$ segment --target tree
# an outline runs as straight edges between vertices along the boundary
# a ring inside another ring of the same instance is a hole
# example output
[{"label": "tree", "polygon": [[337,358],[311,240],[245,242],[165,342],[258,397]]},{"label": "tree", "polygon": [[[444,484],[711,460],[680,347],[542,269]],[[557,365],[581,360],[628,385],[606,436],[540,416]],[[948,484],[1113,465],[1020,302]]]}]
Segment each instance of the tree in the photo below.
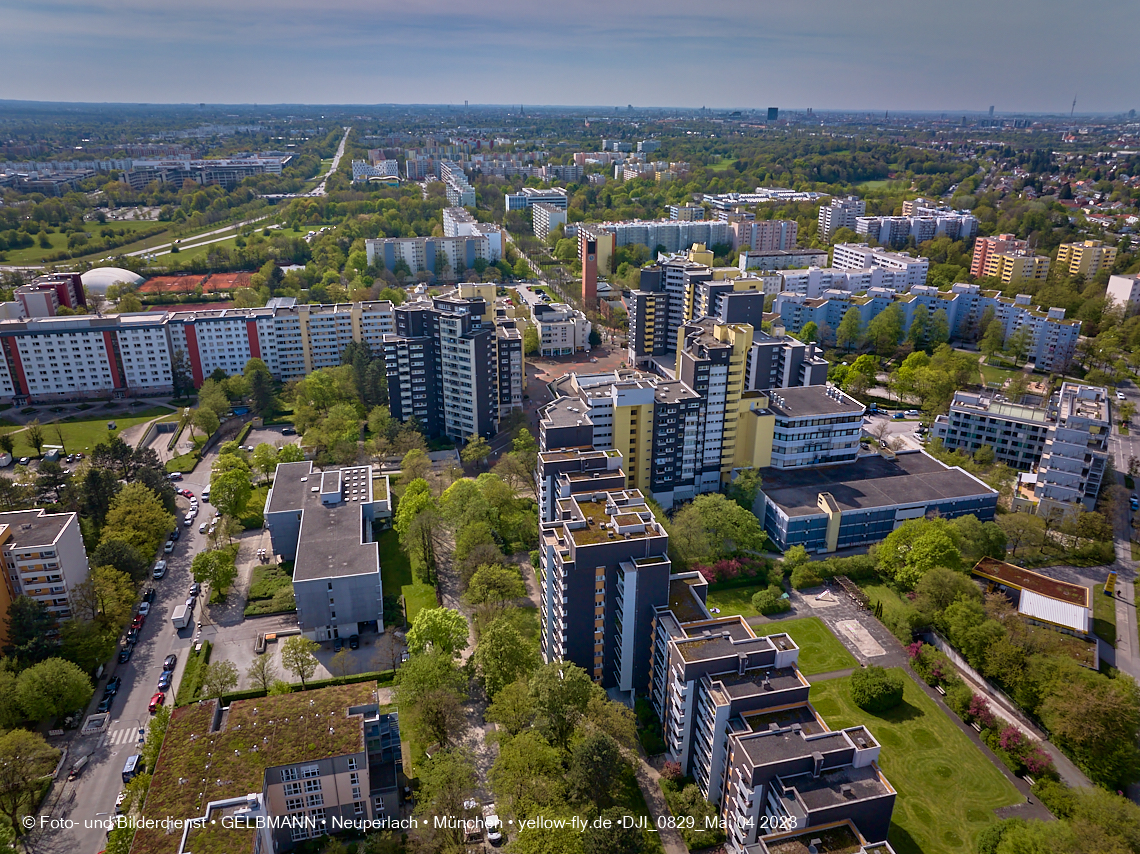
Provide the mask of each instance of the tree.
[{"label": "tree", "polygon": [[268,372],[255,371],[247,376],[249,387],[249,396],[254,412],[263,416],[274,410],[276,401],[273,380]]},{"label": "tree", "polygon": [[499,752],[489,773],[489,780],[497,800],[506,812],[523,821],[539,811],[564,801],[563,768],[559,752],[548,744],[537,731],[526,731],[501,741]]},{"label": "tree", "polygon": [[799,339],[805,343],[817,343],[820,339],[820,333],[818,324],[814,321],[809,321],[801,328],[798,334]]},{"label": "tree", "polygon": [[268,655],[260,655],[255,657],[246,673],[246,677],[251,687],[259,689],[268,693],[270,688],[278,678],[277,668],[272,657]]},{"label": "tree", "polygon": [[523,279],[528,279],[532,274],[531,268],[525,257],[520,255],[513,268],[513,273],[516,278]]},{"label": "tree", "polygon": [[949,319],[945,309],[939,308],[934,311],[929,321],[926,336],[926,344],[928,348],[935,348],[949,341],[950,335]]},{"label": "tree", "polygon": [[[424,817],[419,823],[417,850],[437,852],[465,852],[463,822],[478,817],[469,804],[473,804],[477,783],[477,775],[473,757],[466,750],[445,750],[437,753],[419,766],[420,786],[417,796],[416,815]],[[433,815],[454,817],[455,821],[436,826],[427,818]]]},{"label": "tree", "polygon": [[481,436],[473,436],[461,451],[461,459],[465,465],[471,465],[482,466],[491,452],[491,448],[485,439]]},{"label": "tree", "polygon": [[592,732],[572,747],[566,778],[571,791],[576,793],[583,800],[591,801],[601,811],[613,805],[613,793],[621,777],[628,772],[628,766],[617,743],[610,736],[600,732]]},{"label": "tree", "polygon": [[1118,419],[1122,425],[1127,425],[1136,413],[1136,404],[1130,401],[1117,404],[1117,411]]},{"label": "tree", "polygon": [[129,482],[119,492],[113,500],[102,531],[100,543],[118,539],[135,548],[143,555],[153,554],[175,525],[174,516],[168,511],[159,497],[143,483]]},{"label": "tree", "polygon": [[19,661],[24,666],[42,661],[50,656],[54,650],[54,645],[49,636],[56,626],[57,620],[44,603],[27,595],[21,595],[13,599],[8,609],[8,645],[3,649],[6,655]]},{"label": "tree", "polygon": [[292,443],[281,448],[278,455],[278,464],[285,463],[300,462],[304,460],[304,450],[298,445]]},{"label": "tree", "polygon": [[540,340],[536,326],[532,325],[528,325],[523,334],[523,341],[524,353],[527,355],[535,355],[539,353],[540,349]]},{"label": "tree", "polygon": [[299,635],[290,637],[282,644],[281,657],[282,665],[289,671],[299,678],[304,690],[307,679],[312,677],[318,664],[315,654],[320,648],[318,643]]},{"label": "tree", "polygon": [[530,726],[535,716],[535,707],[530,695],[527,681],[520,679],[502,688],[488,706],[484,715],[485,720],[495,723],[510,736],[517,735]]},{"label": "tree", "polygon": [[958,569],[962,563],[960,550],[947,521],[940,519],[914,519],[906,521],[885,538],[876,551],[876,558],[880,569],[891,575],[899,585],[911,590],[929,570],[936,566]]},{"label": "tree", "polygon": [[676,547],[680,558],[688,564],[713,562],[718,558],[739,552],[760,551],[767,539],[756,515],[720,494],[713,493],[699,496],[675,514],[671,539],[676,538]]},{"label": "tree", "polygon": [[[902,336],[905,320],[901,307],[896,303],[892,303],[888,307],[875,316],[868,324],[866,334],[867,339],[876,353],[885,357],[894,353]],[[843,328],[841,323],[840,330]]]},{"label": "tree", "polygon": [[895,707],[902,702],[904,690],[904,677],[898,672],[894,670],[889,671],[879,666],[872,665],[862,669],[855,669],[850,678],[850,690],[852,701],[861,708],[872,713],[881,713]]},{"label": "tree", "polygon": [[93,521],[97,529],[102,527],[112,502],[120,487],[120,483],[114,472],[96,465],[89,465],[78,480],[79,504],[81,512]]},{"label": "tree", "polygon": [[406,478],[410,481],[418,479],[426,479],[432,468],[432,463],[426,452],[417,448],[413,448],[406,453],[401,462],[401,477]]},{"label": "tree", "polygon": [[851,307],[845,314],[836,332],[836,338],[838,346],[848,351],[854,348],[860,340],[862,332],[862,319],[860,313],[856,307]]},{"label": "tree", "polygon": [[98,566],[110,566],[126,574],[135,581],[142,581],[149,565],[136,548],[121,540],[113,539],[102,540],[92,556],[91,563]]},{"label": "tree", "polygon": [[200,696],[205,699],[219,698],[223,695],[236,689],[238,682],[238,673],[236,665],[227,659],[207,664],[201,676],[201,683]]},{"label": "tree", "polygon": [[192,575],[195,581],[208,584],[212,593],[220,598],[236,580],[237,574],[235,560],[235,556],[232,549],[216,549],[200,552],[195,556],[192,563]]},{"label": "tree", "polygon": [[762,478],[758,469],[750,467],[740,469],[728,488],[728,497],[734,501],[742,508],[751,512],[758,494],[762,486]]},{"label": "tree", "polygon": [[198,391],[198,409],[210,409],[219,418],[227,412],[230,406],[229,401],[221,382],[213,378],[207,378]]},{"label": "tree", "polygon": [[582,834],[582,854],[642,854],[648,850],[644,832],[637,824],[636,818],[626,810],[620,807],[613,807],[604,811]]},{"label": "tree", "polygon": [[103,626],[118,628],[128,623],[137,594],[131,575],[110,566],[95,566],[90,570],[86,579],[75,587],[73,594],[75,616],[82,616],[93,621],[98,620]]},{"label": "tree", "polygon": [[191,424],[199,430],[204,435],[208,437],[218,430],[220,425],[220,421],[216,413],[210,409],[201,407],[193,411],[191,418]]},{"label": "tree", "polygon": [[243,514],[252,492],[248,471],[236,469],[212,475],[210,500],[223,515],[239,517]]},{"label": "tree", "polygon": [[29,445],[35,449],[37,458],[42,455],[42,449],[44,442],[43,428],[37,419],[33,419],[27,426],[25,430],[25,437]]},{"label": "tree", "polygon": [[915,350],[925,349],[927,337],[927,329],[929,317],[929,312],[925,305],[920,304],[914,307],[911,323],[906,336],[906,341],[910,343]]},{"label": "tree", "polygon": [[268,482],[270,474],[274,472],[279,460],[279,453],[276,447],[267,443],[260,443],[254,450],[251,461],[254,469],[262,474],[263,481]]},{"label": "tree", "polygon": [[467,720],[461,705],[465,699],[467,678],[450,656],[437,652],[428,652],[413,657],[400,668],[395,695],[402,719],[424,744],[447,744],[461,735],[467,727]]},{"label": "tree", "polygon": [[[119,313],[135,313],[143,311],[143,304],[139,297],[133,293],[129,292],[119,297],[117,308]],[[177,250],[177,245],[175,245],[172,251]]]},{"label": "tree", "polygon": [[21,835],[22,826],[19,820],[21,809],[26,803],[30,806],[40,791],[44,777],[50,773],[59,759],[60,751],[48,745],[41,735],[21,729],[14,729],[0,736],[0,811],[7,817],[15,835]]},{"label": "tree", "polygon": [[181,349],[175,349],[171,356],[171,368],[172,390],[175,398],[184,398],[193,391],[193,378],[190,363],[186,352]]},{"label": "tree", "polygon": [[437,556],[439,540],[442,532],[441,520],[433,505],[425,508],[409,522],[406,550],[414,565],[418,578],[425,584],[434,585],[437,580]]},{"label": "tree", "polygon": [[564,750],[567,746],[571,735],[586,712],[590,697],[596,687],[584,669],[565,661],[556,661],[540,666],[531,676],[529,684],[531,701],[533,705],[537,727],[553,746]]},{"label": "tree", "polygon": [[539,662],[538,649],[532,644],[527,642],[507,618],[500,617],[484,628],[474,651],[475,662],[483,681],[487,696],[490,701],[506,686],[526,676],[536,668]]},{"label": "tree", "polygon": [[526,588],[517,568],[496,563],[478,567],[468,582],[464,600],[472,605],[487,605],[500,608],[504,603],[526,596]]},{"label": "tree", "polygon": [[997,516],[997,524],[1007,536],[1012,555],[1016,555],[1019,547],[1024,544],[1030,546],[1038,545],[1042,542],[1045,535],[1045,521],[1033,513],[1011,513]]},{"label": "tree", "polygon": [[18,678],[16,688],[19,705],[29,720],[41,722],[74,712],[84,707],[93,695],[93,687],[86,673],[73,663],[59,658],[49,658],[23,671]]},{"label": "tree", "polygon": [[467,646],[469,631],[467,621],[459,611],[441,607],[421,609],[417,614],[407,635],[408,649],[413,656],[424,653],[430,649],[443,655],[454,656]]}]

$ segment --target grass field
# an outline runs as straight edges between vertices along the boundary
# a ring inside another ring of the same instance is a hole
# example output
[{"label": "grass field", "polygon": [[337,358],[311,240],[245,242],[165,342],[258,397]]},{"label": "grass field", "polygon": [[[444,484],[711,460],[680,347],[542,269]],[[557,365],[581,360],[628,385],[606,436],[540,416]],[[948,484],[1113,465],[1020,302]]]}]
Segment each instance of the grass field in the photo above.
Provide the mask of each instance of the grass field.
[{"label": "grass field", "polygon": [[759,616],[759,612],[752,606],[751,599],[754,594],[767,586],[759,583],[755,586],[723,589],[709,592],[707,604],[710,609],[719,609],[720,613],[715,616],[734,615],[740,615],[746,617]]},{"label": "grass field", "polygon": [[1001,773],[909,677],[904,677],[904,703],[880,716],[864,712],[852,703],[849,693],[849,679],[836,679],[811,686],[811,702],[833,730],[864,723],[882,746],[880,763],[884,773],[898,794],[888,839],[898,854],[973,854],[975,837],[983,828],[997,821],[993,809],[1021,802],[1023,798]]},{"label": "grass field", "polygon": [[981,372],[984,377],[986,382],[1001,385],[1008,379],[1020,373],[1020,371],[1007,370],[986,364],[982,364],[980,367]]},{"label": "grass field", "polygon": [[249,616],[289,612],[297,609],[292,584],[292,562],[286,562],[280,566],[272,565],[259,565],[254,567],[246,607],[244,611],[245,616]]},{"label": "grass field", "polygon": [[[117,425],[116,434],[129,427],[149,421],[159,416],[176,414],[164,407],[151,407],[129,415],[109,415],[104,413],[88,419],[80,420],[73,416],[60,422],[47,423],[41,425],[45,445],[57,445],[61,442],[56,430],[56,423],[62,427],[65,452],[87,451],[107,437],[108,432],[107,424],[112,421]],[[35,455],[35,450],[28,442],[26,429],[12,435],[15,441],[14,457]]]},{"label": "grass field", "polygon": [[436,607],[435,590],[432,586],[425,584],[414,578],[409,560],[400,547],[397,535],[393,529],[381,533],[377,538],[383,589],[385,596],[404,595],[407,609],[407,618],[410,624],[420,609]]},{"label": "grass field", "polygon": [[800,649],[799,662],[800,670],[806,675],[811,675],[856,667],[858,663],[826,625],[818,617],[806,617],[779,621],[768,624],[753,627],[756,633],[766,635],[784,632],[791,636]]},{"label": "grass field", "polygon": [[715,172],[722,172],[732,168],[733,161],[725,159],[709,164],[705,167],[708,171]]},{"label": "grass field", "polygon": [[1115,646],[1117,634],[1115,601],[1113,597],[1104,595],[1103,585],[1098,585],[1093,592],[1094,615],[1093,625],[1095,634],[1111,646]]},{"label": "grass field", "polygon": [[[47,234],[51,246],[47,248],[40,247],[37,236],[35,245],[22,249],[6,251],[6,263],[17,264],[32,264],[41,263],[46,256],[62,251],[82,251],[83,247],[79,246],[69,250],[67,234],[59,233]],[[85,222],[85,229],[89,239],[89,245],[100,240],[100,231],[105,228],[124,230],[129,234],[169,223],[161,223],[154,221],[117,221],[104,224],[93,222]],[[119,254],[122,250],[122,246],[111,249],[103,249],[90,254],[104,256],[108,254]],[[161,235],[156,235],[154,239],[158,239]]]},{"label": "grass field", "polygon": [[886,189],[893,184],[902,185],[901,181],[893,181],[889,179],[879,179],[865,182],[859,185],[857,189],[863,192],[867,192]]}]

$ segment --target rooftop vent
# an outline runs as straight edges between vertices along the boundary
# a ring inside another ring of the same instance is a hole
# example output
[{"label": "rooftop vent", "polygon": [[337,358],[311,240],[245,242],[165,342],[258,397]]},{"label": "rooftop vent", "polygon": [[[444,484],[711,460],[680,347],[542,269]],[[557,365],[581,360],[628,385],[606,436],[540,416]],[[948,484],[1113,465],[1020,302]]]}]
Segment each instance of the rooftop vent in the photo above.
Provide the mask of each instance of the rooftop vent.
[{"label": "rooftop vent", "polygon": [[854,798],[854,792],[852,786],[848,784],[843,784],[840,788],[841,794],[846,798]]}]

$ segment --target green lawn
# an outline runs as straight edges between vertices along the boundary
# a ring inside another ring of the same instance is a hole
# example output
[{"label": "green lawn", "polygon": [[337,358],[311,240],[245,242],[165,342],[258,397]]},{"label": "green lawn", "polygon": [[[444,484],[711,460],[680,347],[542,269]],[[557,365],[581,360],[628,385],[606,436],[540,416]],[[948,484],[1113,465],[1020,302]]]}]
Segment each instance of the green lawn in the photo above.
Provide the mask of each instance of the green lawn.
[{"label": "green lawn", "polygon": [[268,485],[256,486],[251,492],[251,496],[247,504],[246,509],[241,521],[245,530],[255,530],[264,526],[263,512],[269,489]]},{"label": "green lawn", "polygon": [[836,679],[811,686],[811,702],[833,730],[864,723],[882,747],[880,766],[897,793],[889,839],[898,854],[974,854],[976,834],[996,820],[993,809],[1018,803],[1024,799],[1003,775],[909,677],[904,677],[904,703],[880,716],[868,713],[853,705],[849,695],[849,679]]},{"label": "green lawn", "polygon": [[858,663],[826,625],[818,617],[805,617],[778,621],[768,624],[753,627],[756,633],[766,635],[783,632],[789,634],[800,648],[799,666],[804,675],[811,675],[856,667]]},{"label": "green lawn", "polygon": [[[10,250],[5,253],[6,263],[19,264],[30,264],[41,263],[46,256],[62,251],[85,251],[85,246],[68,247],[69,234],[54,233],[47,235],[51,247],[40,247],[37,234],[33,246],[21,249]],[[121,229],[126,231],[128,237],[134,232],[170,224],[153,221],[115,221],[104,224],[93,221],[84,223],[84,227],[88,237],[87,247],[101,242],[101,230],[105,228],[113,229],[117,232]],[[88,254],[102,256],[119,254],[127,247],[105,248]]]},{"label": "green lawn", "polygon": [[405,598],[409,626],[420,609],[436,607],[435,588],[414,578],[409,560],[400,547],[397,535],[393,529],[381,533],[377,538],[382,580],[382,588],[386,596],[394,596],[402,594]]},{"label": "green lawn", "polygon": [[245,610],[245,616],[280,613],[295,611],[296,607],[292,584],[292,562],[288,561],[280,565],[259,565],[254,567]]},{"label": "green lawn", "polygon": [[1104,585],[1099,585],[1093,588],[1094,617],[1093,624],[1095,634],[1111,646],[1115,646],[1117,633],[1116,626],[1115,598],[1104,595]]},{"label": "green lawn", "polygon": [[719,609],[719,613],[714,616],[737,615],[748,617],[759,616],[759,612],[752,606],[751,599],[754,594],[768,585],[758,583],[754,586],[722,589],[708,592],[707,605],[710,609]]},{"label": "green lawn", "polygon": [[705,168],[709,171],[714,172],[721,172],[726,171],[731,168],[734,161],[729,159],[722,159],[716,162],[708,164]]},{"label": "green lawn", "polygon": [[[108,423],[113,421],[116,425],[115,434],[126,428],[149,421],[159,416],[172,415],[171,410],[165,407],[151,407],[126,415],[103,413],[90,418],[81,419],[77,416],[72,416],[59,422],[47,423],[41,425],[44,445],[59,445],[60,440],[56,430],[56,423],[62,428],[65,452],[88,451],[108,436]],[[14,457],[35,455],[35,450],[28,442],[26,429],[12,434],[15,441]]]}]

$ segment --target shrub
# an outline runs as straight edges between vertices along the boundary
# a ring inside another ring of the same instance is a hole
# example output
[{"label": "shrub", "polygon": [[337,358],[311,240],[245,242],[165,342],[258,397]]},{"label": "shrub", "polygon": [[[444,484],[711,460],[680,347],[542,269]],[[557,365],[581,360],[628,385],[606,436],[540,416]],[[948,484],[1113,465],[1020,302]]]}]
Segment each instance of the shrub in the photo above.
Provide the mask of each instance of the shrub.
[{"label": "shrub", "polygon": [[783,591],[775,585],[770,586],[754,594],[751,601],[754,608],[761,614],[766,616],[791,610],[791,602],[783,597]]},{"label": "shrub", "polygon": [[872,713],[880,713],[893,708],[900,704],[903,698],[904,678],[900,673],[888,671],[881,667],[872,665],[864,669],[855,671],[851,677],[850,688],[852,701],[861,708]]},{"label": "shrub", "polygon": [[661,754],[666,751],[666,745],[662,737],[657,731],[648,729],[641,729],[637,731],[639,739],[646,754],[651,756]]},{"label": "shrub", "polygon": [[794,589],[800,589],[817,586],[822,584],[822,579],[814,571],[811,564],[804,564],[794,568],[791,573],[791,583]]},{"label": "shrub", "polygon": [[678,762],[668,761],[664,763],[660,776],[669,781],[675,783],[684,777],[681,766]]},{"label": "shrub", "polygon": [[1030,790],[1053,815],[1062,820],[1071,818],[1077,808],[1078,802],[1076,795],[1064,784],[1053,779],[1037,779]]},{"label": "shrub", "polygon": [[1034,746],[1023,754],[1023,760],[1028,774],[1034,778],[1055,776],[1056,773],[1052,757],[1039,746]]},{"label": "shrub", "polygon": [[1028,742],[1024,734],[1014,726],[1010,725],[1005,727],[1000,733],[998,737],[998,742],[1001,749],[1011,754],[1020,756],[1028,747]]},{"label": "shrub", "polygon": [[945,701],[948,707],[964,720],[967,720],[968,711],[973,695],[972,689],[966,683],[960,682],[952,688],[947,690]]},{"label": "shrub", "polygon": [[991,710],[987,701],[981,695],[973,694],[970,700],[967,712],[967,722],[976,722],[984,729],[994,730],[997,725],[997,718]]}]

